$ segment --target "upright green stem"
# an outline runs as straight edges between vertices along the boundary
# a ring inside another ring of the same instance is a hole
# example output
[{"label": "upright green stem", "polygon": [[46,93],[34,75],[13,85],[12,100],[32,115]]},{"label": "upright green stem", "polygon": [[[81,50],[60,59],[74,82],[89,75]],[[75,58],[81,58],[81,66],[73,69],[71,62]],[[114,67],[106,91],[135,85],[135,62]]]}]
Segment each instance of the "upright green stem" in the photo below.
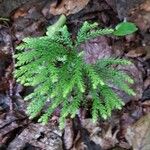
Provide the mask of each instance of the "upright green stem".
[{"label": "upright green stem", "polygon": [[47,30],[46,34],[51,37],[52,36],[66,23],[66,16],[62,14],[56,23],[55,23],[47,28]]},{"label": "upright green stem", "polygon": [[66,16],[62,14],[58,20],[53,26],[55,26],[55,28],[59,28],[63,26],[66,22]]}]

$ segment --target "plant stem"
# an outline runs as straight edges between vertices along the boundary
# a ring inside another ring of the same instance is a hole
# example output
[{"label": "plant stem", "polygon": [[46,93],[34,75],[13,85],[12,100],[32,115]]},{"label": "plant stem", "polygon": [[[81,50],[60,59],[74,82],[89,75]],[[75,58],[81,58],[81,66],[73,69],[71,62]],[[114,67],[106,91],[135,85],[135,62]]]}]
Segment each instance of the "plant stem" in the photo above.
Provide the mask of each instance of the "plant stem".
[{"label": "plant stem", "polygon": [[57,33],[55,32],[59,32],[58,31],[66,22],[66,16],[62,14],[56,23],[55,23],[47,28],[47,30],[46,34],[51,37],[55,35]]},{"label": "plant stem", "polygon": [[10,21],[10,19],[8,18],[0,17],[0,21]]},{"label": "plant stem", "polygon": [[63,26],[66,22],[66,16],[62,14],[56,23],[54,24],[55,28],[59,28]]}]

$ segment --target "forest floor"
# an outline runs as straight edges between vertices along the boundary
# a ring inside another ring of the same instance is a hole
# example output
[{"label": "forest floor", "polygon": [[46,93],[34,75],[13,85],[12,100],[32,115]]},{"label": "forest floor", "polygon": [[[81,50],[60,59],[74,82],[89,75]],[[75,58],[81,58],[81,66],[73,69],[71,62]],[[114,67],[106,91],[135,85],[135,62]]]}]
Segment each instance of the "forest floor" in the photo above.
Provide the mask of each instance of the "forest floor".
[{"label": "forest floor", "polygon": [[[5,12],[1,12],[2,18],[0,18],[0,150],[66,150],[122,150],[131,149],[138,150],[150,150],[150,0],[123,0],[118,0],[114,1],[110,0],[61,0],[56,6],[56,1],[46,0],[31,1],[20,5],[17,3],[10,8],[12,1],[0,1],[0,11],[5,11],[9,9],[6,14],[8,18],[4,18]],[[76,119],[67,121],[66,126],[64,130],[59,130],[57,121],[58,117],[57,115],[53,116],[49,123],[44,126],[38,123],[36,118],[32,120],[29,120],[25,112],[26,110],[27,102],[24,102],[23,97],[28,94],[31,90],[30,88],[24,87],[16,82],[13,76],[13,73],[15,61],[12,56],[15,52],[15,47],[21,42],[24,37],[32,36],[35,37],[43,35],[47,26],[54,23],[62,12],[67,15],[67,25],[74,38],[81,24],[85,21],[98,22],[101,27],[113,27],[124,19],[133,22],[137,25],[139,30],[135,33],[122,38],[110,37],[105,37],[97,38],[86,43],[87,56],[87,60],[92,61],[98,57],[114,56],[127,58],[131,60],[134,64],[127,67],[121,68],[129,73],[134,78],[135,82],[132,87],[136,91],[136,96],[130,96],[120,93],[120,96],[124,99],[125,105],[122,110],[114,111],[111,117],[105,121],[99,121],[95,125],[84,111],[83,115],[82,125]]]}]

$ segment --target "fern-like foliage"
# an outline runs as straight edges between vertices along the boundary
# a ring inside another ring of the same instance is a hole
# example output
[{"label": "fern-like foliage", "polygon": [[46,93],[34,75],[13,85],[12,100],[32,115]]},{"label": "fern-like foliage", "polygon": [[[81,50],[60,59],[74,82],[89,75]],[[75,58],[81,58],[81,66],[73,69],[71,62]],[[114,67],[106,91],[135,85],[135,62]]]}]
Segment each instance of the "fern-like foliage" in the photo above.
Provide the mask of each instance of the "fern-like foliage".
[{"label": "fern-like foliage", "polygon": [[46,36],[34,38],[25,38],[22,44],[17,47],[20,51],[14,56],[16,59],[16,69],[14,74],[17,79],[17,81],[26,86],[34,86],[34,92],[25,97],[25,100],[30,100],[30,103],[27,109],[27,113],[33,118],[42,111],[43,107],[49,103],[49,105],[39,120],[39,122],[47,123],[49,118],[52,114],[58,107],[61,108],[60,117],[60,127],[63,128],[64,126],[65,118],[69,116],[73,118],[77,114],[80,107],[84,107],[82,103],[86,101],[86,95],[91,95],[92,99],[92,108],[91,112],[94,123],[100,116],[105,119],[110,116],[113,109],[119,109],[122,107],[123,103],[116,93],[111,89],[110,85],[114,84],[116,86],[121,90],[131,95],[135,95],[134,94],[133,90],[129,88],[128,83],[133,83],[133,81],[128,75],[113,68],[112,65],[129,65],[132,63],[130,61],[123,59],[107,58],[98,60],[95,64],[86,64],[83,58],[84,53],[82,52],[78,53],[77,48],[82,43],[89,39],[94,38],[98,36],[109,34],[113,34],[114,29],[98,29],[97,23],[92,24],[85,22],[78,33],[75,41],[72,41],[71,37],[66,25],[58,26],[57,30],[52,30],[49,28]]}]

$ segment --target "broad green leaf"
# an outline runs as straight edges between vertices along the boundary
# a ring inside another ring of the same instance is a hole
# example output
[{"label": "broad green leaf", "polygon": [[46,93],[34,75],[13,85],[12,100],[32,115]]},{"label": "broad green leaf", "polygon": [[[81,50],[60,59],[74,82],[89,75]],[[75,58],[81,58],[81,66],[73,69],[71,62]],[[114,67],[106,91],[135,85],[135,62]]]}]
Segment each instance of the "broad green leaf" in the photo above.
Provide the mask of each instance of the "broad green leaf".
[{"label": "broad green leaf", "polygon": [[119,24],[116,26],[116,27],[114,32],[112,33],[116,36],[124,36],[130,34],[131,34],[137,31],[138,29],[134,23],[128,22],[123,22]]}]

